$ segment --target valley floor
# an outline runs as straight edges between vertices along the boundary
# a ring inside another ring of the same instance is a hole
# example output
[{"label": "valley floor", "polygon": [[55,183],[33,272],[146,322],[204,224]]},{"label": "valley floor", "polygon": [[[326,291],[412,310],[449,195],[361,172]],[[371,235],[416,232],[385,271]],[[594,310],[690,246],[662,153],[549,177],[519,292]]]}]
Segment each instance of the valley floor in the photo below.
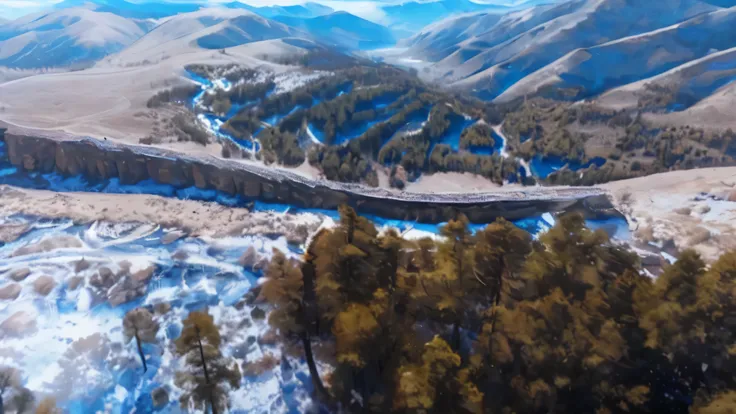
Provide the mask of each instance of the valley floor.
[{"label": "valley floor", "polygon": [[[288,214],[260,211],[250,211],[245,208],[229,207],[213,202],[206,202],[187,200],[144,194],[112,194],[79,192],[61,193],[45,190],[28,189],[5,185],[0,185],[0,217],[8,217],[15,214],[29,215],[53,219],[71,219],[77,223],[88,223],[96,221],[105,221],[117,223],[133,222],[157,224],[164,227],[171,227],[184,230],[191,237],[213,237],[218,238],[254,234],[284,235],[289,240],[300,244],[326,220],[324,216],[310,213]],[[0,225],[0,241],[10,234],[4,234]]]},{"label": "valley floor", "polygon": [[[655,251],[673,251],[694,248],[708,261],[712,261],[723,252],[736,249],[736,167],[729,167],[669,172],[647,177],[611,182],[598,187],[609,193],[617,209],[626,215],[635,240]],[[332,219],[314,213],[282,214],[269,211],[250,211],[245,208],[229,208],[213,202],[204,202],[141,194],[65,193],[21,188],[4,185],[0,187],[0,215],[24,214],[50,218],[69,218],[81,223],[96,221],[152,223],[184,229],[192,236],[228,237],[237,235],[266,233],[285,236],[292,241],[303,243],[304,234],[311,234],[323,223]],[[443,187],[448,191],[472,188],[472,183],[459,176],[442,178],[448,180]],[[428,176],[427,181],[439,179]],[[452,182],[458,187],[450,188]]]},{"label": "valley floor", "polygon": [[617,209],[626,215],[636,239],[651,246],[663,247],[665,251],[674,247],[678,250],[692,248],[699,252],[707,262],[713,261],[724,252],[736,249],[736,167],[676,171],[632,179],[607,183],[600,186],[611,194]]}]

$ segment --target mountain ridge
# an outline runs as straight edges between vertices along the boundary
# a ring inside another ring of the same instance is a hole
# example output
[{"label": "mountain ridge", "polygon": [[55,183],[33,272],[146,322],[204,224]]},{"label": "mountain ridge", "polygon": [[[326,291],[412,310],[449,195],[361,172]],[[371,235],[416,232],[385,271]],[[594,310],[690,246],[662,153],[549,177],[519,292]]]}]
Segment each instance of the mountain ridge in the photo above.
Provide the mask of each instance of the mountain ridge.
[{"label": "mountain ridge", "polygon": [[79,64],[88,64],[112,53],[118,52],[142,37],[150,27],[142,22],[137,22],[106,12],[100,12],[84,8],[70,8],[45,13],[39,13],[15,20],[0,27],[0,65],[21,68],[64,66]]},{"label": "mountain ridge", "polygon": [[390,30],[386,27],[361,18],[345,11],[338,11],[331,14],[309,18],[277,16],[273,19],[298,29],[301,29],[315,37],[324,44],[349,49],[362,49],[388,46],[395,44],[395,39]]}]

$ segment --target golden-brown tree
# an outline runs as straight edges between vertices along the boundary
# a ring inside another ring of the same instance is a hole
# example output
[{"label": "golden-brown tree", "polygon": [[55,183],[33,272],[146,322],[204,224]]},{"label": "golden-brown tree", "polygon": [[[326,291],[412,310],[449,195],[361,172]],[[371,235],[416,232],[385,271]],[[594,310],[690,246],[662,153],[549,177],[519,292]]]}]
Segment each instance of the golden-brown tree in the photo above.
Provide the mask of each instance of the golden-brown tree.
[{"label": "golden-brown tree", "polygon": [[237,364],[224,358],[220,352],[221,339],[219,331],[212,316],[206,312],[194,311],[183,322],[183,328],[180,336],[176,341],[176,349],[178,354],[184,357],[186,363],[182,369],[176,373],[175,384],[184,390],[179,402],[183,408],[207,411],[211,409],[213,414],[225,411],[229,405],[228,394],[229,388],[238,388],[240,384],[241,374]]},{"label": "golden-brown tree", "polygon": [[[287,259],[282,252],[274,250],[273,256],[264,276],[266,280],[262,286],[261,295],[275,307],[269,315],[269,322],[273,327],[277,328],[284,339],[288,341],[298,339],[302,344],[312,380],[319,397],[325,399],[328,395],[318,372],[312,349],[311,337],[314,332],[313,323],[315,319],[312,302],[309,292],[313,290],[314,282],[313,267],[308,258],[301,267],[295,261]],[[303,271],[307,273],[307,277],[303,277]]]},{"label": "golden-brown tree", "polygon": [[157,334],[159,327],[158,323],[154,320],[151,312],[144,308],[137,308],[128,312],[123,319],[123,332],[126,342],[130,342],[131,339],[135,338],[138,352],[144,369],[144,374],[147,370],[147,365],[141,342],[150,343],[155,343]]}]

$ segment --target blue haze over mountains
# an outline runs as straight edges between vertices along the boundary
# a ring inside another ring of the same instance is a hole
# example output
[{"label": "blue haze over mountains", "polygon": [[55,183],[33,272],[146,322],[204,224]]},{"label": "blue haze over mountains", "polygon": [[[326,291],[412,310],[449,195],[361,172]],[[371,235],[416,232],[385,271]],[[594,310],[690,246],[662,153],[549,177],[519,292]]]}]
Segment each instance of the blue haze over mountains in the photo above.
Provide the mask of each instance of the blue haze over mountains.
[{"label": "blue haze over mountains", "polygon": [[[575,91],[575,98],[593,98],[645,79],[665,80],[679,90],[689,106],[724,87],[730,87],[735,76],[732,67],[726,64],[736,43],[736,0],[667,0],[652,2],[633,0],[575,0],[542,2],[534,0],[512,6],[476,3],[466,0],[445,0],[430,2],[379,3],[383,17],[371,20],[315,2],[296,5],[258,7],[234,1],[216,6],[251,12],[260,17],[207,17],[204,4],[152,2],[136,3],[123,0],[65,0],[51,9],[0,24],[0,65],[23,69],[89,66],[109,55],[120,52],[144,38],[161,23],[175,16],[199,11],[198,22],[206,28],[231,20],[222,30],[199,37],[198,46],[209,49],[220,49],[257,41],[282,38],[304,38],[344,53],[365,56],[365,50],[397,46],[392,55],[413,63],[422,77],[471,92],[486,100],[506,101],[524,96],[562,89]],[[384,60],[382,53],[370,53],[369,58]],[[718,59],[719,65],[708,64],[712,59]]]}]

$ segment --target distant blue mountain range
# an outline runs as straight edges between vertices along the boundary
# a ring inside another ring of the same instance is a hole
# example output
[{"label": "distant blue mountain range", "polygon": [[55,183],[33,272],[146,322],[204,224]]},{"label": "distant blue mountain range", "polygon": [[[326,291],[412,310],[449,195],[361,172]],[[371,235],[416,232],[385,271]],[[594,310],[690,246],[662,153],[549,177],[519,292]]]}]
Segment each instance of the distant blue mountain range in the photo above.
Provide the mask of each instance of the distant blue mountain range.
[{"label": "distant blue mountain range", "polygon": [[337,12],[317,17],[306,18],[280,15],[276,16],[272,19],[305,31],[327,45],[350,49],[370,49],[394,45],[396,40],[389,29],[384,26],[368,21],[346,12]]},{"label": "distant blue mountain range", "polygon": [[87,7],[92,8],[96,11],[113,13],[122,17],[138,19],[155,18],[162,18],[182,13],[186,13],[198,10],[203,6],[199,4],[189,3],[173,3],[158,1],[146,2],[142,4],[134,3],[123,0],[65,0],[54,5],[54,9],[61,9],[75,7]]}]

